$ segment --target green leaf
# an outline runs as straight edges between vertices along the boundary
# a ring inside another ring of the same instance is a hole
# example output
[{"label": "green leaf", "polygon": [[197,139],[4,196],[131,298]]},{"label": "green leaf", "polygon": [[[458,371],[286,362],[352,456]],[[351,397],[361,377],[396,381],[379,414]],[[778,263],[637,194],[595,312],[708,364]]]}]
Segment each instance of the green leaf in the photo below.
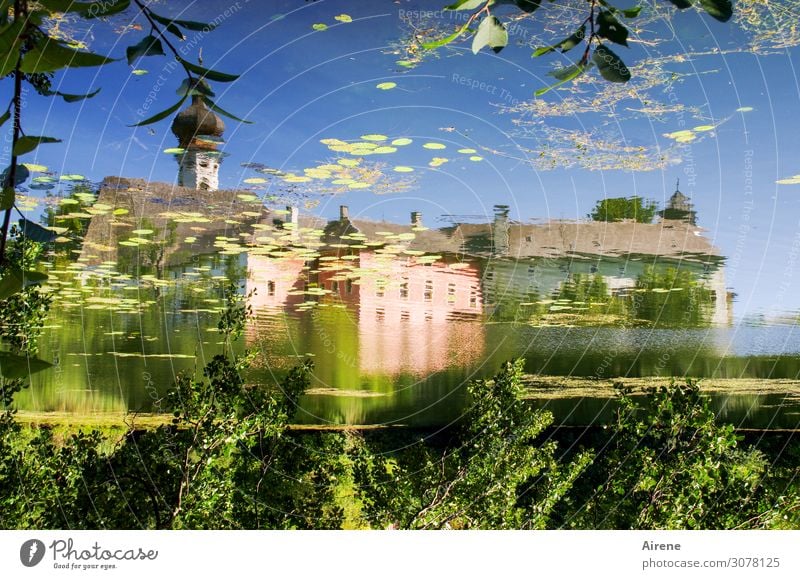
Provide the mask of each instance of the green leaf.
[{"label": "green leaf", "polygon": [[444,46],[452,42],[462,35],[468,28],[469,23],[467,22],[460,28],[452,34],[439,40],[425,43],[422,43],[422,48],[429,50]]},{"label": "green leaf", "polygon": [[157,122],[167,117],[178,110],[185,101],[187,97],[185,94],[176,104],[138,123],[128,126],[134,127],[139,126],[143,126]]},{"label": "green leaf", "polygon": [[78,13],[83,17],[88,19],[93,18],[109,16],[120,12],[126,9],[130,4],[130,0],[105,1],[89,2],[75,2],[71,0],[38,0],[41,5],[53,12],[69,13],[74,12]]},{"label": "green leaf", "polygon": [[531,13],[538,9],[541,4],[541,0],[515,0],[514,4],[515,3],[519,9],[527,13]]},{"label": "green leaf", "polygon": [[33,241],[40,243],[50,243],[58,236],[55,232],[40,225],[25,218],[21,218],[19,221],[19,227],[25,237]]},{"label": "green leaf", "polygon": [[217,113],[232,119],[236,121],[241,122],[248,124],[253,124],[253,122],[237,117],[221,108],[208,98],[204,97],[203,100],[206,105],[213,111]]},{"label": "green leaf", "polygon": [[668,0],[679,9],[684,9],[688,8],[692,6],[692,1],[690,0]]},{"label": "green leaf", "polygon": [[222,82],[231,82],[237,80],[240,76],[220,72],[205,68],[201,66],[197,65],[178,57],[179,62],[191,71],[203,77],[213,81]]},{"label": "green leaf", "polygon": [[596,34],[618,44],[627,46],[628,29],[620,23],[610,11],[606,10],[602,10],[597,19],[598,29]]},{"label": "green leaf", "polygon": [[17,62],[17,56],[22,46],[20,35],[25,25],[24,19],[20,19],[6,26],[0,33],[0,78],[3,78],[13,71]]},{"label": "green leaf", "polygon": [[477,54],[484,46],[489,46],[495,53],[499,53],[508,43],[508,33],[504,25],[494,15],[487,15],[481,22],[473,39],[472,48],[473,54]]},{"label": "green leaf", "polygon": [[0,211],[6,211],[13,208],[15,200],[15,189],[11,187],[4,187],[0,192]]},{"label": "green leaf", "polygon": [[0,126],[2,126],[5,122],[9,120],[11,114],[10,109],[8,109],[1,115],[0,116]]},{"label": "green leaf", "polygon": [[182,41],[184,41],[186,38],[182,32],[174,23],[170,22],[170,23],[165,25],[167,30],[168,31]]},{"label": "green leaf", "polygon": [[7,167],[0,175],[0,185],[4,188],[14,188],[25,182],[30,177],[30,170],[23,164],[17,164],[13,186],[10,180],[11,166]]},{"label": "green leaf", "polygon": [[214,93],[208,84],[202,80],[198,81],[197,79],[184,79],[176,91],[179,96],[192,96],[196,95],[203,96],[214,96]]},{"label": "green leaf", "polygon": [[58,143],[62,140],[51,137],[43,136],[24,136],[19,138],[13,149],[13,156],[20,156],[35,150],[39,144],[54,143]]},{"label": "green leaf", "polygon": [[585,23],[583,26],[567,38],[551,46],[538,48],[533,54],[533,57],[538,57],[556,50],[561,50],[562,53],[566,52],[582,42],[585,37],[586,29]]},{"label": "green leaf", "polygon": [[0,376],[8,380],[27,378],[31,374],[51,368],[53,365],[40,359],[12,354],[8,352],[0,352]]},{"label": "green leaf", "polygon": [[712,17],[721,22],[727,22],[733,16],[733,8],[731,0],[700,0],[700,3],[704,10]]},{"label": "green leaf", "polygon": [[174,24],[188,30],[208,32],[216,28],[216,24],[209,24],[193,21],[177,19],[172,19],[161,16],[148,9],[151,17],[158,22],[166,26]]},{"label": "green leaf", "polygon": [[603,78],[611,82],[624,83],[629,81],[631,77],[630,71],[621,59],[612,51],[603,45],[599,45],[595,50],[592,57],[593,62],[597,65],[600,73]]},{"label": "green leaf", "polygon": [[132,65],[139,58],[144,56],[159,55],[165,55],[160,39],[152,35],[148,35],[136,44],[126,48],[126,56],[129,65]]},{"label": "green leaf", "polygon": [[44,72],[51,72],[65,68],[100,66],[117,60],[97,54],[75,50],[54,39],[47,38],[37,44],[23,56],[20,69],[24,72],[30,74]]},{"label": "green leaf", "polygon": [[[487,0],[459,0],[454,3],[445,7],[445,10],[474,10],[484,5]],[[493,0],[489,3],[494,3],[494,0]]]},{"label": "green leaf", "polygon": [[99,93],[100,89],[98,89],[90,93],[81,95],[75,94],[71,94],[63,93],[59,91],[51,91],[42,93],[46,96],[58,96],[62,97],[64,101],[69,103],[76,102],[93,97]]},{"label": "green leaf", "polygon": [[549,86],[539,89],[533,93],[538,97],[576,78],[584,73],[590,66],[581,62],[570,66],[552,71],[548,73],[551,76],[555,77],[559,82]]},{"label": "green leaf", "polygon": [[618,10],[627,18],[634,18],[638,16],[641,12],[643,6],[638,6],[631,8]]},{"label": "green leaf", "polygon": [[24,271],[17,267],[13,267],[6,270],[3,276],[0,280],[0,301],[5,300],[20,292],[26,287],[42,283],[48,279],[48,275],[34,271]]}]

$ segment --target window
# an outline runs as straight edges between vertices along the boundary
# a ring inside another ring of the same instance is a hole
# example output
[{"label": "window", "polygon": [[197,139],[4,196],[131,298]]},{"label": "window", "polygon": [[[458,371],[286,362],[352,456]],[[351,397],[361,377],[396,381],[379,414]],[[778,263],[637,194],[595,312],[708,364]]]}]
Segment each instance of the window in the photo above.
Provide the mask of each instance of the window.
[{"label": "window", "polygon": [[379,321],[384,321],[385,317],[385,310],[382,308],[377,308],[376,311],[376,320]]},{"label": "window", "polygon": [[470,294],[469,307],[473,309],[477,307],[477,295],[475,291],[473,290]]},{"label": "window", "polygon": [[337,280],[333,280],[331,283],[331,291],[334,293],[338,293],[339,291],[339,284]]},{"label": "window", "polygon": [[450,283],[448,284],[447,299],[448,303],[454,303],[456,300],[456,284],[454,283]]},{"label": "window", "polygon": [[534,240],[532,240],[532,236],[526,236],[525,241],[526,239],[526,242],[530,243]]},{"label": "window", "polygon": [[426,280],[425,283],[424,296],[423,294],[424,301],[428,302],[432,301],[433,295],[433,282],[430,280]]},{"label": "window", "polygon": [[409,282],[405,281],[401,283],[400,288],[400,298],[404,299],[408,299],[408,283]]},{"label": "window", "polygon": [[382,279],[378,279],[377,281],[376,279],[376,288],[375,293],[377,297],[384,297],[385,294],[386,280]]},{"label": "window", "polygon": [[345,290],[347,294],[351,294],[353,289],[353,282],[350,278],[346,280],[346,285]]},{"label": "window", "polygon": [[267,284],[267,290],[268,296],[272,297],[275,296],[275,292],[276,288],[275,283],[274,281],[268,281]]},{"label": "window", "polygon": [[401,314],[401,321],[408,321],[410,318],[410,313],[407,311],[402,311]]}]

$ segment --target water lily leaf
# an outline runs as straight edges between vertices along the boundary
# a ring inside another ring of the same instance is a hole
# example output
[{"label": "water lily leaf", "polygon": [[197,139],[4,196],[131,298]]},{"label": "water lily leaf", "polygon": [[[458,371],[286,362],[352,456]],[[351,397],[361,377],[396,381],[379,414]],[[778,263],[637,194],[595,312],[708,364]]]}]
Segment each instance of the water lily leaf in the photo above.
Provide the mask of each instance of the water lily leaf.
[{"label": "water lily leaf", "polygon": [[335,15],[334,19],[340,22],[345,23],[349,23],[353,21],[352,17],[350,15],[346,14],[340,14],[336,16]]},{"label": "water lily leaf", "polygon": [[376,89],[377,88],[381,90],[390,90],[396,87],[397,85],[396,83],[392,82],[384,82],[376,85]]}]

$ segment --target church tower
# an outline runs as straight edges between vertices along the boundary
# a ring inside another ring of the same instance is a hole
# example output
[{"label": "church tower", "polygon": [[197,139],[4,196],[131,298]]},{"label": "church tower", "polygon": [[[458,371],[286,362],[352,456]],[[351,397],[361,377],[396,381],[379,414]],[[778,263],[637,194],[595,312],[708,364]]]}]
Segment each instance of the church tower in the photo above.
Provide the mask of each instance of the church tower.
[{"label": "church tower", "polygon": [[664,210],[660,211],[659,214],[663,219],[682,220],[696,226],[697,215],[693,205],[688,197],[679,190],[679,179],[676,184],[676,190],[670,198],[668,203]]},{"label": "church tower", "polygon": [[192,95],[192,104],[176,116],[172,124],[172,132],[178,137],[179,147],[184,150],[178,157],[179,168],[178,177],[178,185],[190,188],[213,191],[218,189],[219,183],[218,171],[221,160],[221,153],[217,148],[226,126],[219,116],[207,108],[200,95]]}]

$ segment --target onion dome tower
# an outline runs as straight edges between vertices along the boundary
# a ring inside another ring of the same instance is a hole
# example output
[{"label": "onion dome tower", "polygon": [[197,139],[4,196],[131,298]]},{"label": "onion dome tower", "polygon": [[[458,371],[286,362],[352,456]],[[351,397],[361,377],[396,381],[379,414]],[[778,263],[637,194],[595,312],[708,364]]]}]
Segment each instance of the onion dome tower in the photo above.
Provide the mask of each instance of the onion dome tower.
[{"label": "onion dome tower", "polygon": [[219,183],[218,173],[221,160],[221,153],[217,148],[225,128],[223,120],[206,106],[201,95],[194,94],[191,105],[176,116],[172,124],[172,131],[178,139],[178,145],[183,151],[178,157],[179,168],[178,185],[190,188],[211,191],[218,189]]}]

